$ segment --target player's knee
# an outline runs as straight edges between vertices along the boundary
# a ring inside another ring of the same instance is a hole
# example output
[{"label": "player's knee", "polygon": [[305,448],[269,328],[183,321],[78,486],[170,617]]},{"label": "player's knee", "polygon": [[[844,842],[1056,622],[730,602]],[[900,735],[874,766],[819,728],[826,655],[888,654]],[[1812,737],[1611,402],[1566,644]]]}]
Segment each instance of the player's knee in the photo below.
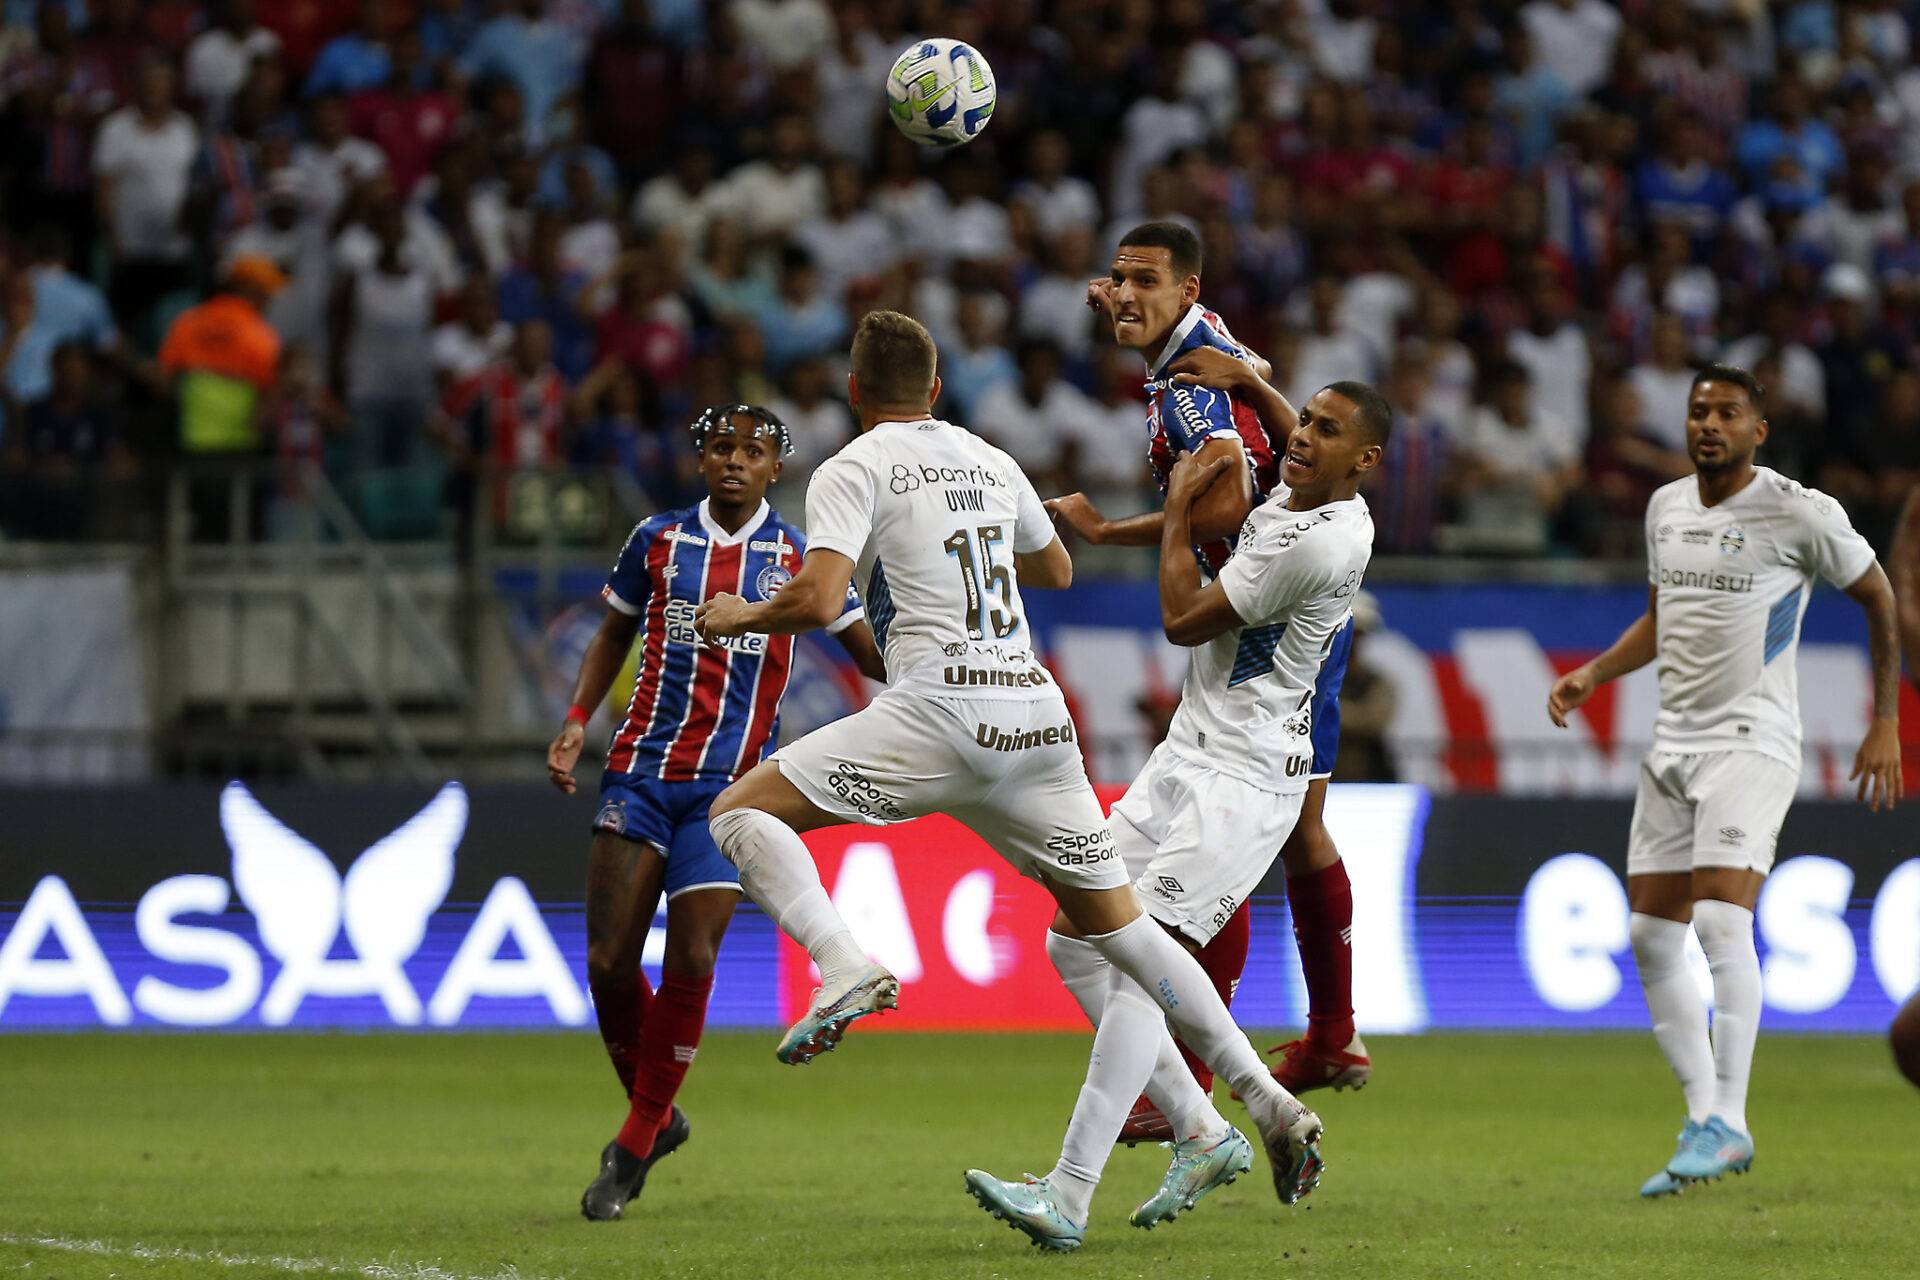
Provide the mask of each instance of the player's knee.
[{"label": "player's knee", "polygon": [[663,968],[693,978],[705,978],[713,973],[717,961],[718,941],[707,937],[675,937],[670,930],[663,960]]},{"label": "player's knee", "polygon": [[1630,943],[1638,967],[1644,973],[1660,972],[1679,962],[1683,953],[1685,930],[1673,928],[1676,923],[1660,917],[1635,912],[1630,917]]},{"label": "player's knee", "polygon": [[736,781],[723,790],[711,803],[708,816],[710,824],[720,819],[723,815],[740,810],[746,803],[741,783]]},{"label": "player's knee", "polygon": [[587,970],[590,985],[597,987],[617,985],[631,980],[638,967],[637,958],[622,953],[627,949],[620,946],[617,940],[589,940],[587,958]]}]

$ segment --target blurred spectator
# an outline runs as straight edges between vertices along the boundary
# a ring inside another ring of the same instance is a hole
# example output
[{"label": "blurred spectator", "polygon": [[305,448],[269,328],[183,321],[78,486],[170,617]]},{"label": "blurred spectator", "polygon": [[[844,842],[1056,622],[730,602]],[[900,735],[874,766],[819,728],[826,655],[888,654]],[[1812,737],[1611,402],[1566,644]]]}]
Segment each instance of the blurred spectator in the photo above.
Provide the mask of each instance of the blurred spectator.
[{"label": "blurred spectator", "polygon": [[106,118],[96,139],[93,157],[96,197],[112,260],[110,295],[115,315],[124,331],[143,333],[149,316],[164,294],[188,286],[191,246],[182,224],[192,168],[199,149],[199,133],[190,119],[174,107],[175,78],[170,64],[156,57],[140,64],[137,101]]},{"label": "blurred spectator", "polygon": [[684,455],[677,455],[663,432],[649,427],[644,417],[640,381],[621,363],[612,360],[596,368],[573,392],[569,410],[578,427],[571,453],[577,465],[614,471],[631,478],[648,499],[665,509],[686,504],[692,496],[681,474]]},{"label": "blurred spectator", "polygon": [[1362,336],[1338,322],[1342,288],[1339,278],[1329,274],[1317,274],[1311,284],[1308,298],[1310,313],[1309,326],[1301,335],[1291,381],[1283,389],[1294,406],[1304,405],[1318,390],[1337,380],[1353,379],[1370,382],[1376,377],[1377,354]]},{"label": "blurred spectator", "polygon": [[898,50],[889,49],[873,29],[872,6],[860,0],[844,0],[833,7],[837,30],[832,48],[820,57],[815,70],[816,90],[815,130],[825,150],[851,160],[866,170],[873,159],[878,116],[871,108],[876,87],[883,84]]},{"label": "blurred spectator", "polygon": [[1376,597],[1364,589],[1356,592],[1353,604],[1352,631],[1346,674],[1340,690],[1340,740],[1332,770],[1345,781],[1381,783],[1398,781],[1398,773],[1386,740],[1398,701],[1394,681],[1369,660],[1370,639],[1381,630],[1382,616]]},{"label": "blurred spectator", "polygon": [[1086,485],[1113,490],[1142,490],[1147,482],[1145,431],[1147,407],[1143,384],[1144,375],[1138,355],[1110,344],[1095,347],[1092,390],[1095,429],[1091,431],[1079,461],[1082,478]]},{"label": "blurred spectator", "polygon": [[1824,419],[1826,399],[1824,371],[1819,357],[1797,337],[1807,319],[1792,300],[1779,294],[1770,295],[1763,306],[1760,329],[1728,344],[1720,353],[1719,362],[1755,370],[1769,358],[1778,362],[1779,376],[1764,381],[1768,389],[1768,408],[1770,419],[1788,404],[1817,423]]},{"label": "blurred spectator", "polygon": [[1635,174],[1634,193],[1644,219],[1682,224],[1698,245],[1716,236],[1733,211],[1737,195],[1731,174],[1711,163],[1707,136],[1696,120],[1682,118],[1671,122],[1661,139],[1659,155],[1642,162]]},{"label": "blurred spectator", "polygon": [[1650,359],[1632,367],[1626,377],[1640,405],[1642,416],[1637,426],[1639,433],[1659,442],[1663,448],[1685,454],[1689,398],[1696,370],[1690,360],[1686,331],[1677,317],[1662,314],[1652,326]]},{"label": "blurred spectator", "polygon": [[788,371],[784,391],[766,406],[788,426],[794,449],[783,478],[790,506],[794,495],[804,496],[806,480],[811,472],[856,436],[856,423],[851,409],[844,399],[844,391],[832,386],[826,360],[814,357],[796,361]]},{"label": "blurred spectator", "polygon": [[1901,210],[1887,201],[1891,181],[1888,162],[1876,149],[1855,152],[1840,191],[1800,219],[1794,238],[1817,244],[1829,261],[1849,264],[1864,273],[1874,271],[1876,247],[1901,233],[1906,223]]},{"label": "blurred spectator", "polygon": [[309,109],[311,139],[295,147],[292,157],[293,165],[301,172],[308,209],[324,225],[332,225],[343,203],[357,186],[387,169],[385,154],[373,143],[351,134],[346,102],[338,96],[324,96],[314,100]]},{"label": "blurred spectator", "polygon": [[290,538],[301,532],[302,509],[309,496],[308,475],[325,473],[330,441],[346,436],[351,422],[346,411],[326,385],[319,360],[307,349],[289,345],[285,350],[277,383],[261,405],[260,418],[266,443],[278,465],[278,480],[266,523],[275,537]]},{"label": "blurred spectator", "polygon": [[1572,93],[1585,95],[1600,87],[1610,74],[1622,23],[1620,12],[1603,0],[1530,0],[1520,8],[1520,19],[1541,59]]},{"label": "blurred spectator", "polygon": [[773,122],[767,158],[742,165],[729,177],[724,198],[727,209],[738,211],[749,233],[755,237],[782,233],[827,211],[826,182],[818,166],[811,162],[812,139],[810,127],[803,116],[787,113]]},{"label": "blurred spectator", "polygon": [[1293,183],[1282,173],[1265,173],[1255,181],[1251,222],[1237,229],[1238,260],[1234,265],[1251,285],[1256,298],[1267,305],[1282,302],[1307,276],[1310,247],[1294,221]]},{"label": "blurred spectator", "polygon": [[956,339],[941,347],[940,364],[944,400],[951,401],[952,409],[945,415],[964,425],[972,423],[983,399],[995,386],[1016,380],[1019,370],[1012,355],[1003,344],[1004,312],[988,294],[968,291],[959,297],[955,311]]},{"label": "blurred spectator", "polygon": [[672,168],[644,182],[636,192],[630,211],[630,220],[644,233],[673,229],[686,244],[701,244],[704,231],[724,194],[714,179],[714,163],[712,153],[704,148],[682,144],[675,154]]},{"label": "blurred spectator", "polygon": [[453,97],[429,86],[423,65],[424,51],[418,30],[408,28],[393,37],[389,75],[382,84],[356,92],[346,103],[347,124],[352,133],[377,145],[391,171],[397,191],[404,197],[410,194],[419,180],[432,170],[436,156],[453,135],[461,107]]},{"label": "blurred spectator", "polygon": [[1680,316],[1691,340],[1709,338],[1717,323],[1720,306],[1720,288],[1711,269],[1694,261],[1686,228],[1674,222],[1657,222],[1651,230],[1652,247],[1644,262],[1632,263],[1619,275],[1613,291],[1611,324],[1619,341],[1635,357],[1646,350],[1655,314],[1665,311]]},{"label": "blurred spectator", "polygon": [[873,192],[873,208],[891,223],[906,259],[944,264],[946,253],[944,229],[949,210],[946,197],[939,185],[926,176],[919,147],[891,130],[881,143],[880,180]]},{"label": "blurred spectator", "polygon": [[1428,288],[1421,302],[1413,338],[1424,361],[1426,389],[1423,399],[1428,411],[1453,433],[1463,432],[1474,395],[1476,369],[1473,356],[1459,337],[1463,316],[1456,296],[1437,286]]},{"label": "blurred spectator", "polygon": [[247,254],[229,262],[225,275],[226,290],[175,317],[158,352],[158,369],[168,378],[179,403],[179,442],[183,454],[199,457],[244,455],[257,452],[260,444],[257,410],[261,396],[274,385],[283,342],[262,314],[264,304],[288,284],[285,275],[268,259]]},{"label": "blurred spectator", "polygon": [[1008,452],[1043,492],[1070,492],[1079,488],[1078,463],[1082,456],[1109,445],[1101,438],[1102,420],[1091,400],[1061,377],[1062,359],[1059,347],[1045,338],[1025,338],[1019,345],[1016,356],[1018,378],[998,383],[982,394],[967,426]]},{"label": "blurred spectator", "polygon": [[1071,155],[1065,135],[1055,129],[1047,129],[1035,134],[1028,143],[1022,180],[1012,187],[1010,198],[1013,202],[1025,204],[1033,210],[1042,236],[1054,238],[1071,228],[1090,231],[1100,225],[1100,204],[1092,184],[1069,172]]},{"label": "blurred spectator", "polygon": [[650,389],[676,384],[684,375],[690,352],[692,317],[684,302],[670,287],[673,267],[667,244],[657,243],[624,254],[614,272],[615,304],[601,313],[596,323],[596,360],[618,360],[639,375]]},{"label": "blurred spectator", "polygon": [[1096,266],[1093,228],[1085,225],[1071,225],[1048,239],[1046,259],[1048,270],[1027,287],[1021,298],[1018,326],[1021,336],[1045,338],[1057,344],[1063,353],[1076,360],[1084,358],[1094,345],[1095,319],[1086,302],[1088,280],[1096,274],[1105,274]]},{"label": "blurred spectator", "polygon": [[309,98],[325,95],[349,95],[388,84],[391,70],[390,42],[395,26],[386,0],[360,0],[356,28],[329,41],[321,50],[306,79],[304,93]]},{"label": "blurred spectator", "polygon": [[1456,465],[1448,425],[1431,409],[1429,360],[1423,351],[1405,349],[1395,362],[1383,389],[1394,411],[1393,443],[1367,478],[1366,496],[1375,518],[1375,546],[1381,554],[1421,554],[1433,551],[1436,528],[1444,521],[1453,490]]},{"label": "blurred spectator", "polygon": [[566,225],[561,234],[558,249],[563,266],[590,279],[609,272],[620,253],[621,241],[618,229],[609,216],[587,164],[576,161],[568,164],[565,170],[566,200],[564,205]]},{"label": "blurred spectator", "polygon": [[1532,283],[1527,296],[1527,327],[1508,336],[1507,355],[1524,366],[1530,376],[1532,400],[1541,408],[1543,419],[1564,434],[1559,447],[1567,458],[1577,457],[1585,448],[1589,433],[1589,399],[1592,368],[1587,337],[1575,321],[1571,296],[1549,279],[1539,278]]},{"label": "blurred spectator", "polygon": [[[84,342],[94,353],[116,357],[120,356],[120,337],[106,299],[97,287],[70,270],[70,243],[65,229],[53,223],[36,228],[28,243],[27,273],[33,286],[33,323],[54,345],[76,340]],[[49,365],[47,377],[53,372]]]},{"label": "blurred spectator", "polygon": [[[1605,379],[1598,390],[1598,409],[1593,437],[1586,454],[1588,487],[1602,516],[1599,551],[1610,556],[1629,557],[1644,543],[1643,518],[1647,502],[1655,488],[1693,471],[1683,440],[1677,449],[1668,439],[1647,429],[1650,416],[1632,378]],[[1684,433],[1684,409],[1679,420]]]},{"label": "blurred spectator", "polygon": [[554,363],[571,382],[585,377],[594,360],[594,337],[591,323],[580,298],[587,280],[578,272],[567,269],[560,260],[559,244],[562,225],[556,216],[546,212],[535,219],[527,259],[507,272],[500,280],[498,289],[500,318],[516,328],[538,318],[547,325]]},{"label": "blurred spectator", "polygon": [[747,241],[739,223],[724,215],[707,222],[700,258],[689,266],[688,277],[693,296],[712,316],[724,320],[755,316],[773,305],[776,295],[775,274],[760,260],[749,256]]},{"label": "blurred spectator", "polygon": [[1541,552],[1548,545],[1550,524],[1558,517],[1569,490],[1579,481],[1578,453],[1569,448],[1569,430],[1535,405],[1533,380],[1526,366],[1511,358],[1497,364],[1487,373],[1486,401],[1471,414],[1462,444],[1470,475],[1463,486],[1462,521],[1468,537],[1461,549],[1525,554]]},{"label": "blurred spectator", "polygon": [[731,0],[729,11],[744,43],[762,60],[777,70],[802,67],[826,55],[834,42],[834,18],[823,3],[816,0]]},{"label": "blurred spectator", "polygon": [[687,97],[680,57],[654,32],[648,0],[620,0],[617,17],[597,34],[585,61],[581,97],[586,109],[586,140],[610,155],[628,177],[635,177],[662,169],[674,136],[683,126],[676,114]]},{"label": "blurred spectator", "polygon": [[459,62],[462,73],[473,82],[502,79],[516,87],[522,102],[524,130],[530,139],[543,140],[552,108],[579,86],[586,54],[578,33],[559,24],[548,14],[546,0],[514,0],[476,31]]},{"label": "blurred spectator", "polygon": [[1163,57],[1150,60],[1148,90],[1133,101],[1120,118],[1119,145],[1114,149],[1109,214],[1117,223],[1154,216],[1145,206],[1142,182],[1146,173],[1182,148],[1204,145],[1210,132],[1207,117],[1199,107],[1181,97],[1178,83],[1181,70],[1178,61]]},{"label": "blurred spectator", "polygon": [[1844,157],[1837,137],[1824,122],[1810,116],[1808,87],[1796,76],[1788,75],[1775,82],[1771,114],[1744,125],[1735,142],[1734,154],[1750,185],[1763,192],[1776,187],[1809,189],[1817,195],[1844,166]]},{"label": "blurred spectator", "polygon": [[822,290],[831,297],[844,300],[850,286],[863,279],[882,274],[892,267],[898,252],[892,231],[885,219],[868,209],[864,176],[852,161],[842,158],[829,163],[826,172],[827,210],[823,215],[806,220],[792,230],[791,241],[809,252],[820,270]]},{"label": "blurred spectator", "polygon": [[339,389],[353,421],[352,454],[357,467],[365,469],[412,466],[423,457],[424,429],[434,394],[430,349],[435,293],[432,277],[405,253],[406,231],[396,206],[389,205],[370,230],[375,242],[367,262],[342,264],[342,276],[333,305],[333,385]]},{"label": "blurred spectator", "polygon": [[17,489],[18,508],[7,521],[15,533],[29,539],[69,540],[84,536],[96,512],[94,479],[127,479],[135,470],[132,456],[124,444],[112,406],[93,396],[94,368],[86,344],[71,340],[61,343],[52,354],[48,394],[25,407],[17,437],[9,443],[7,466],[26,475]]},{"label": "blurred spectator", "polygon": [[326,313],[331,289],[331,268],[325,230],[306,208],[306,180],[301,171],[284,167],[268,173],[264,182],[262,216],[232,234],[221,250],[227,263],[243,256],[260,256],[274,263],[288,279],[288,285],[266,304],[266,317],[287,345],[300,345],[324,362],[328,337]]},{"label": "blurred spectator", "polygon": [[1889,335],[1872,325],[1872,287],[1865,274],[1849,264],[1834,264],[1823,275],[1822,287],[1828,299],[1830,336],[1818,349],[1827,395],[1827,443],[1819,486],[1844,502],[1870,502],[1873,487],[1869,479],[1876,457],[1875,441],[1890,379],[1908,363]]},{"label": "blurred spectator", "polygon": [[458,316],[433,330],[430,347],[432,366],[437,389],[443,392],[450,385],[469,377],[505,355],[511,343],[512,331],[500,317],[492,283],[482,278],[469,280],[462,291]]},{"label": "blurred spectator", "polygon": [[1554,143],[1561,119],[1571,111],[1579,99],[1573,90],[1536,51],[1528,26],[1523,23],[1508,33],[1505,41],[1506,69],[1495,84],[1495,104],[1511,120],[1518,149],[1517,158],[1524,168],[1537,163]]},{"label": "blurred spectator", "polygon": [[563,458],[568,393],[565,379],[551,361],[551,333],[546,324],[535,319],[517,326],[508,355],[454,386],[442,401],[442,411],[454,426],[454,451],[499,469],[556,466]]},{"label": "blurred spectator", "polygon": [[276,34],[255,21],[251,0],[216,0],[210,7],[210,27],[195,38],[186,55],[185,86],[188,96],[200,105],[203,118],[212,127],[224,122],[231,101],[246,80],[256,60],[278,57],[282,42]]},{"label": "blurred spectator", "polygon": [[808,252],[794,245],[782,251],[778,290],[774,301],[757,316],[759,330],[765,342],[768,369],[778,378],[796,360],[836,351],[850,331],[846,308],[821,290],[818,270]]}]

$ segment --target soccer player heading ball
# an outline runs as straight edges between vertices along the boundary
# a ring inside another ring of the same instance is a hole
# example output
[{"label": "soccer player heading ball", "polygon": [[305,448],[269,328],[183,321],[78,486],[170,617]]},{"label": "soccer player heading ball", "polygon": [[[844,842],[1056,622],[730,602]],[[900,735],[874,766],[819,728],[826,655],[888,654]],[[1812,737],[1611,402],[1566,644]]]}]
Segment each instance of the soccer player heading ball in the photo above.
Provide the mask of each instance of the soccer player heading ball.
[{"label": "soccer player heading ball", "polygon": [[[565,724],[548,751],[549,779],[570,795],[591,709],[601,703],[637,638],[640,650],[635,687],[609,746],[590,851],[587,908],[589,982],[602,1038],[630,1104],[626,1122],[602,1152],[600,1172],[581,1198],[588,1219],[615,1220],[641,1188],[652,1165],[686,1141],[690,1126],[673,1101],[701,1038],[716,954],[740,893],[738,875],[714,845],[707,827],[708,805],[737,776],[758,764],[775,740],[795,642],[790,634],[703,646],[695,632],[692,615],[702,602],[726,591],[755,601],[773,597],[797,570],[807,549],[804,537],[769,507],[765,496],[790,448],[786,426],[762,409],[737,404],[709,409],[695,422],[692,433],[710,495],[694,507],[658,514],[634,528],[602,593],[609,608],[583,659]],[[884,680],[884,665],[857,597],[848,591],[827,626],[867,676]],[[641,952],[663,892],[667,902],[666,946],[659,992],[652,991],[640,966]]]},{"label": "soccer player heading ball", "polygon": [[[1688,403],[1687,445],[1696,473],[1655,491],[1645,517],[1650,584],[1648,608],[1605,653],[1555,682],[1547,711],[1558,727],[1602,684],[1658,660],[1659,706],[1652,749],[1642,765],[1628,847],[1631,941],[1656,1037],[1682,1087],[1687,1114],[1674,1156],[1640,1191],[1653,1198],[1750,1168],[1755,1150],[1745,1113],[1749,1074],[1762,1005],[1761,973],[1753,936],[1753,912],[1799,779],[1802,756],[1795,662],[1801,621],[1816,578],[1842,588],[1867,611],[1874,691],[1873,719],[1853,765],[1859,796],[1877,810],[1899,800],[1902,788],[1897,719],[1899,664],[1893,591],[1872,550],[1832,499],[1752,462],[1767,433],[1763,388],[1743,369],[1712,365],[1695,376]],[[1712,1034],[1685,963],[1684,944],[1691,923],[1714,976]]]}]

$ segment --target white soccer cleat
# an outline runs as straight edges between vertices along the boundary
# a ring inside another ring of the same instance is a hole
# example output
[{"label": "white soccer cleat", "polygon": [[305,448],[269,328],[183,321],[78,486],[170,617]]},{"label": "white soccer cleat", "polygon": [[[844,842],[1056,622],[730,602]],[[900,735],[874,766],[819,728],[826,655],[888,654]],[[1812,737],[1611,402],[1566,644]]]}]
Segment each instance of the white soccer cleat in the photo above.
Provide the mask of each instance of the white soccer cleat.
[{"label": "white soccer cleat", "polygon": [[844,1035],[846,1027],[858,1018],[897,1007],[899,984],[897,978],[882,966],[870,964],[850,981],[832,989],[824,987],[815,991],[808,1012],[787,1031],[775,1053],[780,1062],[791,1065],[804,1065],[820,1054],[833,1050]]},{"label": "white soccer cleat", "polygon": [[1260,1132],[1264,1148],[1271,1165],[1276,1192],[1282,1203],[1291,1205],[1316,1189],[1325,1166],[1317,1145],[1324,1133],[1320,1118],[1289,1095],[1284,1094],[1276,1101],[1248,1101],[1249,1113]]}]

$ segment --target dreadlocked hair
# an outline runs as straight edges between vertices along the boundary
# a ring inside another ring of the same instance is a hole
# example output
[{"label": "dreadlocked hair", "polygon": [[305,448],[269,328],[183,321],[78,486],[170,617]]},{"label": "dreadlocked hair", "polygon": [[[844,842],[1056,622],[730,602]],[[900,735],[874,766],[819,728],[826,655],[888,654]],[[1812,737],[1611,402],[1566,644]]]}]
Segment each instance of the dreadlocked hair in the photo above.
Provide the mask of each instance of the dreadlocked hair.
[{"label": "dreadlocked hair", "polygon": [[703,448],[708,436],[718,427],[730,427],[735,416],[747,416],[757,424],[751,433],[754,437],[775,439],[781,457],[788,456],[794,452],[789,429],[779,417],[763,407],[741,403],[711,406],[701,413],[691,426],[691,434],[696,450]]}]

